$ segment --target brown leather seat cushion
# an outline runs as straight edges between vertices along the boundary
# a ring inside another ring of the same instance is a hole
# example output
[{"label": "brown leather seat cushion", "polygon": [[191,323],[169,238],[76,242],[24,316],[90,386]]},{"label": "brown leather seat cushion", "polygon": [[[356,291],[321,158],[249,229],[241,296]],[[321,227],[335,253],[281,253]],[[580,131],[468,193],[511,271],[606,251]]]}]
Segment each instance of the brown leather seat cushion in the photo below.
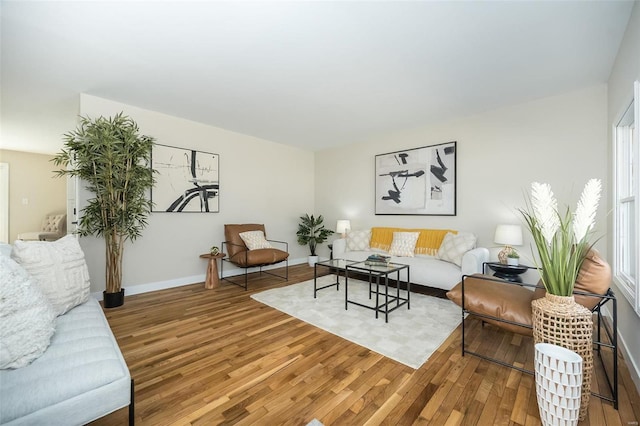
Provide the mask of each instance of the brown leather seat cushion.
[{"label": "brown leather seat cushion", "polygon": [[[464,278],[465,292],[465,309],[471,312],[487,315],[531,326],[532,320],[531,302],[534,298],[534,292],[517,284],[498,281],[491,276],[475,274]],[[523,335],[532,335],[532,330],[528,328],[483,318],[484,321]],[[448,298],[462,307],[462,281],[446,294]]]},{"label": "brown leather seat cushion", "polygon": [[249,250],[237,253],[233,256],[229,258],[230,261],[239,266],[244,267],[248,267],[274,264],[285,260],[289,257],[289,253],[275,248],[263,249]]},{"label": "brown leather seat cushion", "polygon": [[[545,290],[538,288],[534,292],[524,287],[510,283],[498,281],[494,277],[478,274],[464,278],[465,292],[465,308],[471,312],[492,316],[521,324],[532,325],[532,314],[531,301],[545,296]],[[602,258],[596,250],[592,249],[585,258],[579,273],[574,290],[602,295],[606,294],[610,286],[611,280],[611,270],[609,264]],[[514,332],[526,335],[532,335],[532,329],[488,319],[483,319],[484,321]],[[601,299],[592,296],[575,295],[575,301],[592,310]],[[447,297],[462,307],[462,281],[447,293]]]}]

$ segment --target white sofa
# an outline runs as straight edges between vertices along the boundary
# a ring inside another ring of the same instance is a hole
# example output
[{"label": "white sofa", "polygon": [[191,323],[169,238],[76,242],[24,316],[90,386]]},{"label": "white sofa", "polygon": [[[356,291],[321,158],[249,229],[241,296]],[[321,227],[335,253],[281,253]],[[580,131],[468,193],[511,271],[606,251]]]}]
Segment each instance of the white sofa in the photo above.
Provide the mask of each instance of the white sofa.
[{"label": "white sofa", "polygon": [[[489,261],[489,249],[482,247],[468,249],[462,256],[460,265],[439,259],[437,256],[419,255],[412,257],[405,257],[391,256],[391,262],[410,265],[410,280],[412,285],[416,284],[446,290],[452,289],[457,283],[461,281],[462,275],[468,275],[476,273],[482,273],[483,263]],[[369,255],[385,253],[374,249],[352,251],[347,248],[347,238],[342,238],[333,241],[332,254],[334,259],[342,259],[356,261],[365,261]],[[460,235],[471,235],[473,234],[460,232]]]},{"label": "white sofa", "polygon": [[[82,425],[129,405],[129,424],[133,424],[133,382],[127,366],[101,307],[97,300],[90,297],[87,301],[54,318],[54,331],[49,344],[41,355],[27,365],[17,368],[0,369],[0,425]],[[11,246],[0,244],[0,256],[8,256]]]}]

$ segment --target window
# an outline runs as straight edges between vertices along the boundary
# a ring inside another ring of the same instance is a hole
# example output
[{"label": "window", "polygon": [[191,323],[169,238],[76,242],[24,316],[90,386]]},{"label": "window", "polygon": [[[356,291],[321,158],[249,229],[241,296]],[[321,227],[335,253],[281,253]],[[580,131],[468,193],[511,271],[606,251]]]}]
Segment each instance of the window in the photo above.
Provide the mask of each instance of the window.
[{"label": "window", "polygon": [[640,159],[637,124],[640,120],[638,116],[640,112],[640,84],[636,81],[634,87],[634,100],[622,115],[614,129],[614,150],[615,155],[614,196],[614,278],[624,296],[630,301],[636,312],[640,315],[639,252],[640,201],[640,186],[639,181]]}]

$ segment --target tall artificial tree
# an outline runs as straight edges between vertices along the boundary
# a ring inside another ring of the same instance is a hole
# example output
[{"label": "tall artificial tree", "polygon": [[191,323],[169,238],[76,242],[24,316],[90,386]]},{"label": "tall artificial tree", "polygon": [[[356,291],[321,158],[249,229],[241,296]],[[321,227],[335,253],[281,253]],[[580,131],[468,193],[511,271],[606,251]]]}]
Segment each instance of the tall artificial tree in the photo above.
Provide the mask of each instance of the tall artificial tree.
[{"label": "tall artificial tree", "polygon": [[71,176],[80,178],[94,196],[81,211],[77,232],[82,236],[93,235],[104,238],[106,246],[106,293],[120,293],[122,281],[122,265],[124,245],[127,240],[133,241],[140,236],[152,207],[148,194],[154,183],[153,171],[150,167],[151,154],[154,141],[152,137],[140,135],[137,123],[121,112],[113,117],[92,119],[80,116],[80,123],[75,130],[64,135],[64,148],[53,159],[54,164],[65,168],[56,171],[57,176]]}]

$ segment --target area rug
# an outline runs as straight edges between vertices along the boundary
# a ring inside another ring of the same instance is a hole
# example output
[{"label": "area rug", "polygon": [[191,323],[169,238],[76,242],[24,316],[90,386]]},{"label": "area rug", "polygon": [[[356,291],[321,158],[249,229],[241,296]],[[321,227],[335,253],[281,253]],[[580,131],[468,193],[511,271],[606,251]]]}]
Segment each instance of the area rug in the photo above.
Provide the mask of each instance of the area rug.
[{"label": "area rug", "polygon": [[[319,291],[316,300],[313,296],[313,280],[265,291],[251,296],[255,300],[350,341],[411,367],[417,370],[433,354],[461,322],[461,312],[459,307],[449,300],[412,293],[410,311],[405,305],[389,314],[389,322],[385,323],[384,314],[375,319],[375,311],[351,304],[345,311],[344,280],[342,277],[339,292],[334,286]],[[375,300],[368,300],[368,283],[357,280],[349,279],[349,298],[370,306]],[[335,281],[335,276],[329,275],[318,278],[319,287]]]}]

